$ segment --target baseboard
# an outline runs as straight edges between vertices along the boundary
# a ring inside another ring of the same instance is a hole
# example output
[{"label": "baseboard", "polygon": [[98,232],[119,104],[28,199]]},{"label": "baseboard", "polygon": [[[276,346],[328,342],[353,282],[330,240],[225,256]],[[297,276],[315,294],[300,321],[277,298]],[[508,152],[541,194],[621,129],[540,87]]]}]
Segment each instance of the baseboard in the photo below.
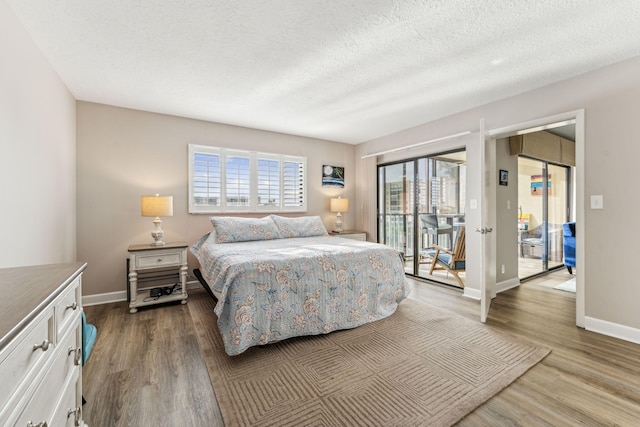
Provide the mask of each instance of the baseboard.
[{"label": "baseboard", "polygon": [[[520,282],[518,278],[513,278],[496,284],[496,293],[502,292],[515,287],[519,286]],[[464,296],[472,299],[479,300],[481,299],[481,294],[480,289],[470,288],[465,287],[463,295]],[[492,298],[496,296],[493,294]]]},{"label": "baseboard", "polygon": [[[83,306],[99,305],[104,304],[125,301],[127,300],[127,293],[126,289],[126,290],[107,293],[82,296],[82,302]],[[197,288],[201,286],[197,280],[187,282],[187,290]]]},{"label": "baseboard", "polygon": [[585,329],[594,332],[620,339],[634,343],[640,344],[640,329],[618,324],[603,320],[585,316]]},{"label": "baseboard", "polygon": [[496,288],[497,293],[499,293],[519,286],[520,284],[520,279],[518,277],[510,279],[497,283]]},{"label": "baseboard", "polygon": [[473,299],[478,300],[480,300],[481,292],[480,294],[480,289],[470,288],[465,287],[464,289],[463,296]]}]

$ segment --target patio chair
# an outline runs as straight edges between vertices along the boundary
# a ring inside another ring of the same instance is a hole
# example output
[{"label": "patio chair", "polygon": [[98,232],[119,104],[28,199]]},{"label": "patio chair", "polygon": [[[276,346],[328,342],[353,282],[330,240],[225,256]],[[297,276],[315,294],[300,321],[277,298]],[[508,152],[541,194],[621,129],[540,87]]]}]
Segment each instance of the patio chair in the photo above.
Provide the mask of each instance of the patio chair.
[{"label": "patio chair", "polygon": [[[448,236],[448,245],[452,246],[453,236],[453,226],[449,224],[444,224],[440,223],[436,214],[420,214],[419,217],[421,225],[422,235],[426,234],[434,237],[435,244],[439,244],[439,237],[442,235]],[[428,246],[426,246],[423,241],[423,248]]]},{"label": "patio chair", "polygon": [[429,274],[433,274],[433,270],[445,270],[453,275],[460,287],[464,287],[464,283],[458,273],[460,272],[464,272],[466,268],[466,248],[465,227],[461,226],[457,235],[453,251],[448,250],[438,246],[434,246],[431,266]]}]

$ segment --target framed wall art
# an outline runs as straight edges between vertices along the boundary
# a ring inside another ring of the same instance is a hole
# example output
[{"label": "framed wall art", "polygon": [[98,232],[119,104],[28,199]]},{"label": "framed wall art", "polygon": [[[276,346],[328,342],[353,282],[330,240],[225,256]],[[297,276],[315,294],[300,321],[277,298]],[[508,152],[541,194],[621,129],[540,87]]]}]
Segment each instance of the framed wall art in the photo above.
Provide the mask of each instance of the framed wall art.
[{"label": "framed wall art", "polygon": [[322,174],[322,187],[331,187],[344,188],[344,167],[325,165],[323,165]]},{"label": "framed wall art", "polygon": [[[543,187],[543,175],[531,175],[531,195],[542,195]],[[547,194],[550,195],[552,194],[552,185],[551,176],[549,173],[547,183]]]},{"label": "framed wall art", "polygon": [[503,186],[507,186],[508,184],[508,171],[506,170],[499,170],[499,184]]}]

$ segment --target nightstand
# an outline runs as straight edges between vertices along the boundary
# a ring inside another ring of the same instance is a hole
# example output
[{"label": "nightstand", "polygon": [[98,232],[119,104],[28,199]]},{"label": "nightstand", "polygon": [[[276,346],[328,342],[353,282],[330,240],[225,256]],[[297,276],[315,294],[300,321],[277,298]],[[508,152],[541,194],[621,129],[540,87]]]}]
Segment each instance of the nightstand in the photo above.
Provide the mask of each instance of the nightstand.
[{"label": "nightstand", "polygon": [[354,240],[365,241],[367,240],[367,234],[365,231],[351,230],[343,230],[342,232],[338,233],[333,232],[329,233],[333,236],[336,236]]},{"label": "nightstand", "polygon": [[[128,270],[128,294],[130,313],[136,313],[138,307],[151,305],[180,300],[182,304],[186,304],[187,300],[187,294],[186,281],[188,268],[187,263],[187,244],[182,242],[168,243],[162,246],[142,245],[131,245],[128,249],[129,255]],[[172,268],[170,267],[175,267],[178,271],[181,290],[170,294],[164,294],[158,297],[150,297],[148,292],[142,293],[138,291],[138,272],[143,273],[155,270]]]}]

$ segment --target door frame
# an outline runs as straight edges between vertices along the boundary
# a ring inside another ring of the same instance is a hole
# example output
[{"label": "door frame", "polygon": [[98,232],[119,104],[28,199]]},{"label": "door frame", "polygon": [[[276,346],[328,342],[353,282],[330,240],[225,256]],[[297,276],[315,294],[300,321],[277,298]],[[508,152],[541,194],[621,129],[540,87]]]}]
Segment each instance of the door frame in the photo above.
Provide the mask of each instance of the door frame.
[{"label": "door frame", "polygon": [[480,282],[480,321],[485,323],[488,317],[492,299],[496,296],[496,236],[493,231],[496,227],[496,188],[495,173],[491,173],[496,170],[496,141],[485,128],[485,120],[480,119],[480,163],[481,167],[480,188],[480,227],[476,230],[480,235],[480,263],[481,267]]},{"label": "door frame", "polygon": [[[493,142],[497,139],[551,128],[558,123],[574,121],[576,134],[575,141],[576,158],[575,175],[576,180],[575,187],[575,211],[576,233],[579,237],[576,241],[576,326],[585,328],[585,292],[586,278],[584,274],[586,244],[585,239],[586,231],[585,218],[585,119],[584,109],[580,109],[512,125],[486,131]],[[486,174],[487,170],[482,172]]]}]

